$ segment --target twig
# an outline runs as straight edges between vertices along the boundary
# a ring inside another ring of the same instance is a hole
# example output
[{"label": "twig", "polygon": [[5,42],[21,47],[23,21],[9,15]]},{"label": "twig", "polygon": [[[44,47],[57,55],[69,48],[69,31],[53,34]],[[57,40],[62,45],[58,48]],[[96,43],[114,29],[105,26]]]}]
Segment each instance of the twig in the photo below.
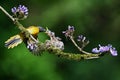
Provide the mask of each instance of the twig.
[{"label": "twig", "polygon": [[79,50],[81,52],[87,54],[92,54],[88,52],[87,52],[83,50],[82,51],[82,47],[81,49],[74,40],[72,36],[70,36],[70,39],[73,43]]},{"label": "twig", "polygon": [[30,34],[31,39],[35,41],[36,43],[40,42],[37,40]]},{"label": "twig", "polygon": [[14,22],[16,20],[4,9],[1,5],[0,8],[10,19]]},{"label": "twig", "polygon": [[[22,32],[24,32],[26,37],[29,38],[30,34],[23,26],[18,20],[14,18],[1,6],[0,5],[0,9],[13,21]],[[32,37],[31,36],[31,38],[32,38]]]}]

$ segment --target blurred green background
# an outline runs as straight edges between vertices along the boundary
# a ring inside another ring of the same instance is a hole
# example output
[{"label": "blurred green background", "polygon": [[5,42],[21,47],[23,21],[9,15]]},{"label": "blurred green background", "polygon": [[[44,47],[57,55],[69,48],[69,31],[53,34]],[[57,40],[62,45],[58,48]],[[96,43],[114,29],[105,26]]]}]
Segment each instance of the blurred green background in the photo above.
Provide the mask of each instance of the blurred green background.
[{"label": "blurred green background", "polygon": [[[118,50],[118,56],[116,57],[112,57],[111,55],[107,55],[99,59],[87,60],[83,60],[79,62],[75,61],[70,61],[66,59],[62,59],[55,56],[51,54],[46,53],[41,56],[35,56],[30,53],[26,48],[24,44],[19,45],[19,46],[12,49],[8,49],[4,47],[4,42],[10,37],[20,32],[15,26],[11,20],[1,11],[0,12],[0,80],[120,80],[120,60],[119,56],[120,42],[120,1],[118,0],[1,0],[0,5],[4,7],[10,14],[11,12],[11,8],[20,4],[27,6],[29,10],[29,17],[25,20],[20,22],[25,26],[36,25],[44,26],[42,27],[47,27],[56,33],[56,36],[60,36],[65,44],[65,51],[68,52],[72,52],[76,53],[79,52],[73,45],[69,40],[67,40],[61,32],[65,30],[66,30],[68,25],[72,25],[75,26],[75,37],[76,37],[80,34],[84,35],[90,40],[90,44],[85,48],[85,50],[90,52],[92,48],[93,48],[99,45],[97,44],[106,45],[110,43]],[[39,34],[39,38],[43,41],[48,38],[45,34]]]}]

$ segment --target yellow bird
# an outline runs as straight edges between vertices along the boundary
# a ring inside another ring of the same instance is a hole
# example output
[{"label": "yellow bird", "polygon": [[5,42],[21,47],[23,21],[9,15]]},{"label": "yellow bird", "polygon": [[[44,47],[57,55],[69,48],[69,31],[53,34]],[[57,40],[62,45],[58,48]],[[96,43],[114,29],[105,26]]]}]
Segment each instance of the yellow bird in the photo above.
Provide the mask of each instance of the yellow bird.
[{"label": "yellow bird", "polygon": [[[12,48],[13,48],[19,44],[21,44],[23,41],[26,45],[27,46],[28,46],[30,42],[34,42],[30,40],[31,39],[26,38],[24,33],[21,32],[21,33],[14,36],[10,37],[10,39],[9,39],[5,42],[5,46],[9,48],[7,49]],[[31,26],[25,29],[37,40],[38,34],[40,32],[45,32],[45,29],[39,26]]]}]

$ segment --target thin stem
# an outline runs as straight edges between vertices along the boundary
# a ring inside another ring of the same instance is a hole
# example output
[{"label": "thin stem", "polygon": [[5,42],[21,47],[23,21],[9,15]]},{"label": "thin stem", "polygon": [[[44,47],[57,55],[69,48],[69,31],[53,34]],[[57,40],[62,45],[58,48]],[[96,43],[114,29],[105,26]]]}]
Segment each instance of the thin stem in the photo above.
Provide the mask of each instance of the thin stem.
[{"label": "thin stem", "polygon": [[70,38],[73,43],[79,50],[80,51],[83,53],[88,54],[92,54],[88,52],[87,52],[83,50],[82,51],[82,47],[81,49],[74,40],[72,36],[70,36]]},{"label": "thin stem", "polygon": [[10,19],[14,22],[16,20],[4,9],[1,5],[0,8]]},{"label": "thin stem", "polygon": [[73,39],[72,35],[71,37],[70,35],[70,39],[77,48],[81,51],[82,50]]},{"label": "thin stem", "polygon": [[30,34],[31,39],[35,41],[36,43],[40,42],[37,40]]}]

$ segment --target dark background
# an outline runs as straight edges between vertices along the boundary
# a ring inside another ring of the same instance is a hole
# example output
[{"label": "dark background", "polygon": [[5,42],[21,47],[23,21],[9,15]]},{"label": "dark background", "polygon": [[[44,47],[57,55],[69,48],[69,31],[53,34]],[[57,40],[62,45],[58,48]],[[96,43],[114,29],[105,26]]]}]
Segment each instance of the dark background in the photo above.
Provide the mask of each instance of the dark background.
[{"label": "dark background", "polygon": [[[58,58],[58,57],[51,54],[46,53],[41,56],[35,56],[33,55],[28,51],[23,43],[20,45],[12,49],[8,49],[4,47],[4,42],[10,37],[20,32],[10,19],[1,11],[0,12],[0,80],[120,80],[120,60],[119,56],[120,42],[120,1],[118,0],[1,0],[0,5],[3,6],[11,15],[11,8],[20,4],[27,6],[29,10],[29,15],[27,19],[23,21],[21,21],[22,24],[27,27],[31,25],[39,25],[45,27],[47,27],[56,33],[56,36],[60,36],[65,44],[65,51],[67,52],[71,52],[75,53],[79,52],[73,45],[70,41],[66,39],[62,33],[62,31],[66,30],[68,25],[76,26],[75,27],[75,37],[76,37],[80,34],[84,35],[90,40],[90,44],[85,48],[85,50],[91,52],[91,49],[95,47],[99,44],[103,45],[112,44],[118,51],[118,55],[117,57],[113,57],[110,55],[106,55],[103,57],[99,59],[87,60],[83,60],[79,62],[75,61],[72,61],[65,59]],[[48,37],[44,34],[39,34],[39,39],[43,41]]]}]

